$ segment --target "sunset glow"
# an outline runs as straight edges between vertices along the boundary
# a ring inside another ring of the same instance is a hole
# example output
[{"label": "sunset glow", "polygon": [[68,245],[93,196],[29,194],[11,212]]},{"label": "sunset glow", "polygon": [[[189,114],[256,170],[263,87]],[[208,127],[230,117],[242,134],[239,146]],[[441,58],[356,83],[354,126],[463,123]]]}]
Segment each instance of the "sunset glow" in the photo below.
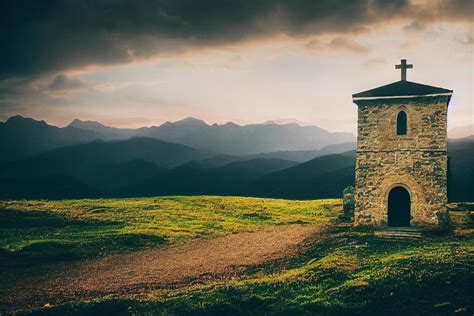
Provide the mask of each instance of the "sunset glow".
[{"label": "sunset glow", "polygon": [[[415,66],[408,71],[408,80],[453,89],[454,93],[449,112],[449,129],[474,124],[473,102],[474,42],[471,1],[437,2],[395,2],[389,9],[371,2],[354,4],[355,16],[349,16],[339,12],[346,2],[330,5],[324,1],[314,8],[309,5],[306,15],[291,5],[263,5],[264,16],[254,17],[243,8],[242,18],[253,22],[248,28],[233,20],[224,22],[224,16],[233,14],[222,7],[223,21],[216,24],[182,14],[204,30],[169,32],[158,27],[159,22],[138,16],[128,18],[137,20],[136,36],[131,39],[121,30],[110,30],[110,25],[97,25],[104,38],[98,39],[93,36],[83,39],[85,47],[78,47],[68,39],[61,43],[48,38],[44,41],[53,50],[65,45],[64,53],[37,55],[45,62],[28,68],[9,63],[0,83],[0,120],[17,114],[41,119],[63,126],[75,118],[98,121],[116,127],[133,127],[157,125],[191,116],[205,120],[208,124],[234,122],[239,124],[260,123],[268,120],[297,121],[335,131],[355,132],[356,108],[351,101],[351,94],[398,80],[400,75],[393,67],[403,57]],[[318,16],[317,10],[335,11],[339,17],[328,21]],[[70,37],[93,31],[72,25]],[[299,15],[303,15],[301,23],[291,20]],[[59,37],[64,30],[53,30]],[[118,12],[113,22],[120,23]],[[96,51],[94,44],[105,49]],[[214,14],[203,9],[202,14]]]}]

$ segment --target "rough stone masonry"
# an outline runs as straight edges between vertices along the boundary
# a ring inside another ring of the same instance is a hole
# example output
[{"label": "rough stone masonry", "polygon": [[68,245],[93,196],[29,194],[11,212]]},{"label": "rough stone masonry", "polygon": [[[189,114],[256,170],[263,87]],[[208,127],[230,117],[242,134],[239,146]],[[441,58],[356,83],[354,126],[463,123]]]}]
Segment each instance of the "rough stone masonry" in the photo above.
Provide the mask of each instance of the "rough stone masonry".
[{"label": "rough stone masonry", "polygon": [[[402,80],[397,82],[353,95],[353,100],[358,106],[358,137],[356,157],[355,208],[355,225],[388,226],[389,195],[392,189],[399,187],[405,188],[409,195],[409,226],[429,226],[442,224],[447,217],[446,205],[447,201],[447,108],[453,91]],[[397,124],[401,124],[399,114],[405,111],[405,134],[398,132]]]}]

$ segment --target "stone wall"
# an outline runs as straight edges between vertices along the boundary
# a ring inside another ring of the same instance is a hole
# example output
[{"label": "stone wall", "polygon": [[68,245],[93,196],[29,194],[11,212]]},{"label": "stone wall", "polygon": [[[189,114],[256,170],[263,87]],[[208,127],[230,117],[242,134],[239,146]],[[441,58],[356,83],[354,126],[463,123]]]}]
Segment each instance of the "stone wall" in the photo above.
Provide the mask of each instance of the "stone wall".
[{"label": "stone wall", "polygon": [[[401,186],[407,189],[410,195],[411,203],[411,226],[422,226],[438,224],[439,217],[446,214],[447,190],[447,109],[448,97],[425,97],[423,98],[356,101],[359,108],[358,115],[358,138],[356,168],[355,211],[355,223],[361,225],[387,225],[388,195],[391,189],[397,186]],[[396,135],[397,115],[402,109],[407,115],[407,135]]]}]

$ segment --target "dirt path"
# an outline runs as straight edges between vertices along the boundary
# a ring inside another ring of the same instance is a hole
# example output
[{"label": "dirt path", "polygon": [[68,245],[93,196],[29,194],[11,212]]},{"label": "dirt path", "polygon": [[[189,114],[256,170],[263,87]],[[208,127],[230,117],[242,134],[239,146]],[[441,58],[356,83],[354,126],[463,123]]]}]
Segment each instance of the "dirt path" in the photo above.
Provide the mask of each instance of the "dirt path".
[{"label": "dirt path", "polygon": [[314,225],[288,225],[274,227],[260,231],[239,233],[211,239],[198,239],[162,248],[150,249],[124,254],[112,255],[102,258],[77,262],[56,264],[34,270],[36,273],[28,273],[11,284],[6,292],[0,294],[0,309],[15,310],[42,306],[47,303],[54,304],[61,302],[97,297],[105,294],[138,293],[152,289],[156,289],[202,281],[206,279],[226,279],[243,272],[246,267],[289,256],[298,252],[308,239],[321,231],[322,226]]}]

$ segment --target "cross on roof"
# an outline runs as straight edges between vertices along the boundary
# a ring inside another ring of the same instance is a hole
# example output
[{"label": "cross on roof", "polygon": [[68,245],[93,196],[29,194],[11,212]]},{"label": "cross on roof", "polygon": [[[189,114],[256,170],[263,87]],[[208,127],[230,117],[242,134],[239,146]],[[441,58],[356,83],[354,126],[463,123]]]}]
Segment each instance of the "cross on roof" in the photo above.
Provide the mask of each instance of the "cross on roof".
[{"label": "cross on roof", "polygon": [[402,81],[406,81],[407,73],[407,69],[413,68],[413,64],[407,64],[407,63],[406,59],[402,59],[400,65],[395,65],[395,69],[401,69],[401,79]]}]

